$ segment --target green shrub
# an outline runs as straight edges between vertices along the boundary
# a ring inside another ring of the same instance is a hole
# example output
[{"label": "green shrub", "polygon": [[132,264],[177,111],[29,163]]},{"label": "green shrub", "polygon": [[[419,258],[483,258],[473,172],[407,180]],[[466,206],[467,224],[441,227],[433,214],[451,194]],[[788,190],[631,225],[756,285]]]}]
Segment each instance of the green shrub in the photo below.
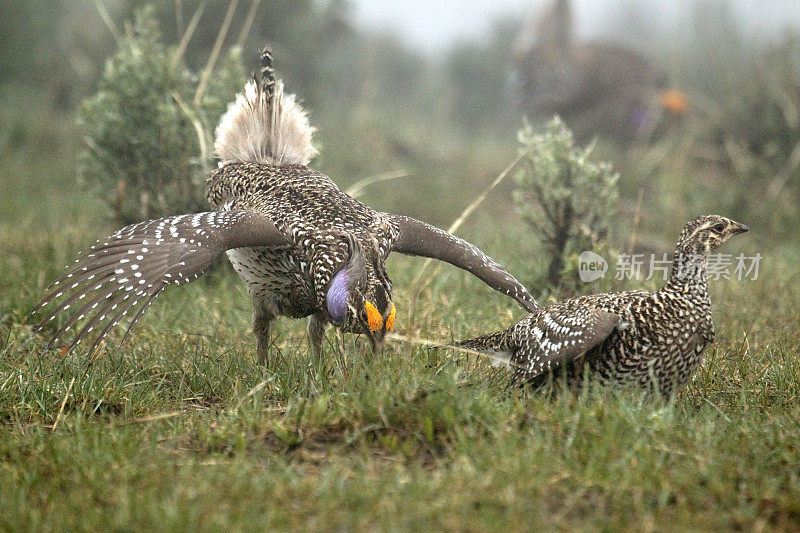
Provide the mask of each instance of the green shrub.
[{"label": "green shrub", "polygon": [[85,129],[86,150],[81,154],[81,176],[86,183],[97,188],[101,197],[113,210],[118,221],[126,223],[183,212],[199,211],[205,208],[203,188],[206,175],[213,161],[212,132],[227,104],[242,87],[245,77],[238,50],[233,50],[214,74],[198,106],[193,103],[199,77],[175,60],[176,48],[165,45],[158,25],[150,6],[137,11],[132,30],[119,40],[115,54],[108,59],[97,93],[83,102],[80,113],[81,122]]},{"label": "green shrub", "polygon": [[618,196],[617,184],[618,176],[607,163],[596,164],[587,160],[593,147],[582,149],[575,146],[571,132],[557,116],[548,124],[545,133],[537,133],[528,125],[518,133],[522,158],[515,178],[517,186],[514,195],[516,208],[549,253],[548,281],[554,285],[560,285],[564,266],[575,262],[570,259],[585,250],[606,251],[610,222],[615,213],[615,207]]}]

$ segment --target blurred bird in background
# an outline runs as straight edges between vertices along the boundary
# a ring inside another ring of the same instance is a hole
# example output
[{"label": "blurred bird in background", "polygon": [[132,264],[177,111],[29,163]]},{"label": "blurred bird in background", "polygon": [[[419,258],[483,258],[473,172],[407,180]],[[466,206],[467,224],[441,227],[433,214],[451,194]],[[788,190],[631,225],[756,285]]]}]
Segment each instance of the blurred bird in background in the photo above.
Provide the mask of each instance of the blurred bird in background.
[{"label": "blurred bird in background", "polygon": [[674,117],[684,113],[688,105],[686,97],[682,92],[669,88],[665,75],[647,59],[635,51],[623,46],[607,42],[575,42],[571,5],[569,0],[556,0],[521,31],[511,61],[514,75],[514,92],[521,110],[532,120],[548,119],[557,113],[573,131],[578,143],[583,143],[595,136],[608,137],[623,143],[650,138],[666,115]]}]

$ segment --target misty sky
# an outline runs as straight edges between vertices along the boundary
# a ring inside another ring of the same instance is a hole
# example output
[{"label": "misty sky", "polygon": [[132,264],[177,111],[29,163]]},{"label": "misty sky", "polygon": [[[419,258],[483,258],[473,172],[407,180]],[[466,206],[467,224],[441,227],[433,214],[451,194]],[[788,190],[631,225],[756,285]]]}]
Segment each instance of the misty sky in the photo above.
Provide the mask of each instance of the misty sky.
[{"label": "misty sky", "polygon": [[[416,47],[431,53],[457,39],[479,38],[486,35],[493,21],[508,15],[524,18],[548,1],[541,0],[353,0],[353,5],[357,23],[363,26],[390,30]],[[742,24],[750,35],[769,37],[777,34],[788,24],[800,28],[800,0],[729,0]],[[603,35],[609,16],[626,5],[632,4],[631,0],[573,0],[574,14],[579,35],[585,37]],[[647,16],[656,18],[660,24],[668,26],[677,24],[689,15],[691,2],[684,0],[652,0],[638,3],[645,5],[648,12]]]}]

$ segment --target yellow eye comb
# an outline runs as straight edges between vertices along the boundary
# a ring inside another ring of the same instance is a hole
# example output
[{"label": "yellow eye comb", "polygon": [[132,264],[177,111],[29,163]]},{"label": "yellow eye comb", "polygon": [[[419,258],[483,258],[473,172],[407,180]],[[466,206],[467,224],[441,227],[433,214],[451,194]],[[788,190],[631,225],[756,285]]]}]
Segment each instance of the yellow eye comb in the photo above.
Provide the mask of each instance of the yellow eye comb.
[{"label": "yellow eye comb", "polygon": [[366,302],[364,307],[367,313],[368,323],[370,330],[377,331],[381,329],[383,325],[383,321],[382,316],[375,306],[371,302]]}]

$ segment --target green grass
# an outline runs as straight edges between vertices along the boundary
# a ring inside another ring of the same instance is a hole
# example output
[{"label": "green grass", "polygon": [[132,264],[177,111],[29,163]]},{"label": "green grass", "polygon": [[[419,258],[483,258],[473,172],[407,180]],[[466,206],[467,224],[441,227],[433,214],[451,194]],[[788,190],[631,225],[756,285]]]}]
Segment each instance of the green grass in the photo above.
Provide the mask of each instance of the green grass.
[{"label": "green grass", "polygon": [[[797,249],[777,244],[765,254],[760,280],[711,282],[718,341],[688,388],[669,403],[634,392],[594,386],[577,393],[557,389],[529,393],[509,386],[508,375],[483,361],[450,352],[394,343],[383,356],[370,356],[364,340],[328,332],[324,359],[310,358],[302,321],[280,320],[276,344],[280,354],[269,367],[256,365],[247,293],[228,268],[220,268],[190,286],[169,288],[150,309],[121,350],[109,349],[92,367],[84,367],[80,350],[61,361],[52,354],[39,357],[49,332],[33,337],[25,314],[75,253],[110,230],[97,206],[73,186],[67,147],[45,158],[21,150],[0,162],[6,196],[0,221],[0,488],[0,530],[121,529],[451,529],[455,530],[526,529],[656,530],[741,529],[791,530],[800,528],[800,288],[794,268]],[[443,341],[495,329],[523,316],[514,304],[461,272],[446,266],[421,296],[410,317],[411,282],[422,261],[393,257],[389,266],[397,292],[399,333]],[[539,274],[521,231],[502,241],[495,233],[511,226],[479,230],[475,223],[464,231],[523,278]],[[744,236],[730,251],[754,251]],[[114,332],[109,346],[119,342],[122,331]]]}]

